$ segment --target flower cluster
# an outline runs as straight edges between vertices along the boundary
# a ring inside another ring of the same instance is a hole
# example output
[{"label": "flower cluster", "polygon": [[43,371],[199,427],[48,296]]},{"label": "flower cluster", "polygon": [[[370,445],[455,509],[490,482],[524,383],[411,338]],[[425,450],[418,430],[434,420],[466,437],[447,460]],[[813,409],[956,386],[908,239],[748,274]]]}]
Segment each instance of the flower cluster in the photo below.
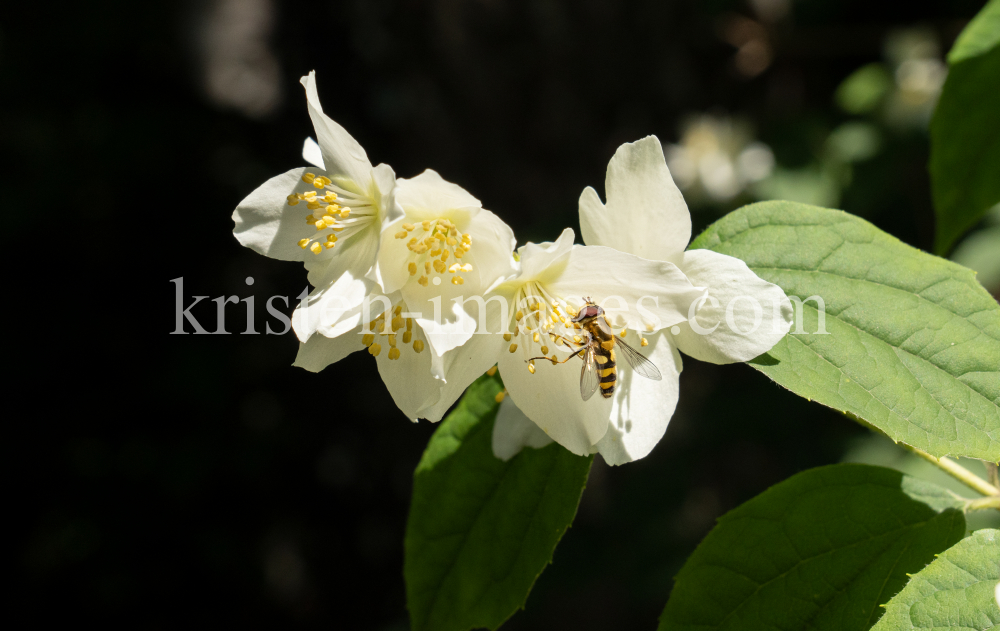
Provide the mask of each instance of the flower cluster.
[{"label": "flower cluster", "polygon": [[316,372],[358,350],[370,352],[395,403],[410,418],[438,421],[474,379],[496,365],[508,390],[494,428],[494,453],[507,459],[525,446],[540,447],[554,440],[578,455],[600,452],[611,465],[646,456],[664,434],[676,404],[682,352],[715,363],[746,361],[770,349],[790,328],[791,306],[780,288],[759,278],[738,259],[703,250],[685,251],[692,232],[689,211],[669,172],[659,140],[652,136],[621,146],[609,164],[603,204],[593,188],[585,189],[578,204],[584,245],[574,244],[575,233],[567,228],[554,242],[517,246],[512,230],[464,189],[429,169],[410,179],[398,178],[388,165],[372,166],[364,150],[344,129],[322,112],[313,73],[302,79],[318,142],[307,140],[303,155],[315,167],[294,169],[269,180],[240,203],[233,216],[236,237],[244,245],[273,258],[304,262],[313,291],[296,309],[291,322],[301,344],[295,364]]}]

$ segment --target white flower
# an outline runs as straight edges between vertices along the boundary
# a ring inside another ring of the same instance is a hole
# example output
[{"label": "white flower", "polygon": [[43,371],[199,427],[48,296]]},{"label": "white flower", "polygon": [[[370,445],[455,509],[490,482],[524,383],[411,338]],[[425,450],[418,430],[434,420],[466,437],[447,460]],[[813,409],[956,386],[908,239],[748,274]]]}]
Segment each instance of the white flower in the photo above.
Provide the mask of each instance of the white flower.
[{"label": "white flower", "polygon": [[[356,327],[361,300],[375,288],[375,282],[368,278],[376,261],[380,230],[394,202],[395,175],[389,165],[372,166],[363,148],[339,125],[324,114],[316,92],[315,72],[301,79],[306,92],[309,113],[318,139],[324,168],[298,168],[270,179],[241,202],[233,214],[235,236],[244,245],[272,258],[304,262],[310,283],[315,287],[304,308],[297,308],[292,321],[297,334],[304,342],[317,331],[332,339]],[[337,317],[328,320],[317,316],[323,313],[336,313]],[[342,308],[339,312],[324,308],[331,302]]]},{"label": "white flower", "polygon": [[[583,237],[588,246],[605,246],[646,259],[672,263],[694,287],[707,288],[707,294],[693,301],[684,319],[665,325],[671,328],[650,336],[644,353],[659,369],[663,380],[651,381],[620,369],[620,386],[613,397],[610,427],[604,430],[594,424],[595,448],[609,464],[619,464],[642,458],[650,452],[664,434],[678,400],[678,378],[683,365],[677,349],[697,359],[720,364],[747,361],[771,349],[790,330],[792,308],[782,289],[757,277],[741,260],[706,250],[684,251],[691,235],[691,220],[685,201],[670,176],[659,141],[653,136],[620,147],[609,164],[606,181],[607,204],[602,204],[595,190],[588,187],[580,197],[580,218]],[[514,455],[521,445],[538,444],[539,436],[525,430],[512,411],[498,417],[494,451],[499,455]],[[559,366],[565,390],[577,378],[576,371]],[[545,430],[549,429],[538,415],[525,408],[528,416]],[[521,408],[523,402],[510,390],[515,403]]]},{"label": "white flower", "polygon": [[397,180],[396,203],[404,214],[387,225],[382,233],[376,275],[385,292],[400,292],[403,300],[414,310],[422,313],[418,321],[426,334],[435,362],[433,368],[436,377],[446,378],[443,365],[435,361],[449,351],[469,342],[476,328],[475,302],[467,303],[462,298],[486,294],[497,282],[517,273],[512,254],[516,241],[512,230],[493,213],[482,208],[481,202],[459,186],[446,181],[436,172],[429,169],[414,178]]},{"label": "white flower", "polygon": [[[496,362],[481,349],[491,341],[480,335],[473,339],[479,311],[477,301],[464,302],[464,296],[480,296],[493,285],[516,271],[512,255],[515,240],[511,229],[462,188],[446,181],[431,170],[411,179],[399,179],[395,190],[398,218],[383,227],[374,275],[379,285],[345,278],[343,289],[335,285],[300,312],[314,313],[313,320],[336,323],[346,333],[335,339],[313,336],[302,345],[295,364],[316,372],[353,351],[366,347],[376,359],[382,377],[395,403],[411,419],[439,420],[470,383]],[[372,306],[366,312],[365,300]]]},{"label": "white flower", "polygon": [[[647,260],[603,246],[573,246],[574,232],[567,228],[555,243],[527,244],[519,249],[521,270],[517,276],[500,284],[491,295],[502,297],[514,312],[509,316],[510,332],[503,336],[498,366],[509,396],[520,410],[553,439],[577,455],[600,451],[610,463],[619,461],[619,427],[634,427],[627,438],[645,443],[633,449],[648,452],[659,438],[644,428],[654,423],[645,417],[659,415],[662,406],[676,400],[676,365],[678,359],[668,344],[657,344],[660,335],[651,335],[649,347],[642,336],[684,321],[690,306],[704,295],[704,289],[693,286],[673,263]],[[597,395],[583,401],[580,385],[581,363],[575,358],[566,363],[553,365],[550,361],[530,358],[545,357],[565,360],[585,343],[587,334],[571,321],[588,299],[604,307],[613,331],[647,353],[662,375],[667,387],[649,388],[639,382],[657,383],[634,374],[624,358],[618,359],[618,388],[612,399]],[[503,436],[505,422],[498,419],[501,444],[517,441]],[[516,434],[522,428],[507,428]]]}]

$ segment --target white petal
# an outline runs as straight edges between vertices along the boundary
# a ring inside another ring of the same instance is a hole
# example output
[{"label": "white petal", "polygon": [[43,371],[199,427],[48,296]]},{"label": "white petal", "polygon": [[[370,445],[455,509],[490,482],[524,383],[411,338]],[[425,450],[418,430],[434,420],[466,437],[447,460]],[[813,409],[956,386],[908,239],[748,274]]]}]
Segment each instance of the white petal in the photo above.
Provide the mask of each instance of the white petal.
[{"label": "white petal", "polygon": [[649,136],[634,143],[627,143],[619,147],[609,164],[605,184],[607,204],[602,205],[596,191],[590,188],[585,189],[579,200],[581,232],[586,245],[603,245],[649,259],[675,261],[685,249],[691,236],[691,223],[690,214],[682,195],[670,175],[659,140],[654,136]]},{"label": "white petal", "polygon": [[435,171],[428,169],[416,177],[407,179],[401,178],[397,180],[397,200],[401,207],[408,212],[428,213],[433,218],[446,211],[464,208],[476,209],[481,207],[481,202],[458,185],[445,180]]},{"label": "white petal", "polygon": [[500,353],[505,347],[502,336],[490,334],[476,334],[468,342],[446,354],[443,360],[446,383],[441,391],[439,400],[433,405],[421,411],[421,417],[433,422],[439,421],[464,392],[468,386],[497,362]]},{"label": "white petal", "polygon": [[510,277],[518,271],[512,256],[516,242],[512,229],[495,214],[487,210],[482,210],[472,218],[463,230],[470,235],[472,244],[471,249],[461,260],[463,264],[470,264],[474,269],[470,272],[461,272],[464,282],[465,295],[483,294],[496,285],[499,280]]},{"label": "white petal", "polygon": [[673,338],[679,349],[686,354],[704,361],[719,364],[748,361],[770,350],[789,330],[793,317],[793,308],[781,288],[760,278],[739,259],[707,250],[693,250],[684,253],[681,269],[694,284],[708,286],[708,297],[697,310],[694,326],[687,322],[679,324],[679,333]]},{"label": "white petal", "polygon": [[649,454],[663,436],[677,404],[679,393],[679,374],[682,368],[681,358],[665,332],[648,338],[649,347],[634,346],[656,365],[663,377],[659,382],[647,379],[635,373],[618,352],[618,382],[614,398],[609,429],[596,447],[608,464],[616,465],[640,459]]},{"label": "white petal", "polygon": [[[332,338],[357,329],[362,323],[363,308],[365,297],[375,293],[381,293],[374,282],[347,269],[333,282],[321,286],[313,291],[295,310],[292,315],[292,326],[301,341],[307,341],[317,330],[324,336]],[[371,309],[374,315],[380,305],[376,303]]]},{"label": "white petal", "polygon": [[322,150],[317,142],[311,137],[307,137],[304,142],[302,152],[302,156],[305,161],[313,165],[325,170],[323,159]]},{"label": "white petal", "polygon": [[566,227],[555,242],[547,242],[539,244],[528,243],[518,249],[521,273],[517,279],[521,282],[536,279],[546,273],[551,274],[558,271],[565,262],[564,260],[569,254],[573,248],[573,243],[575,235],[572,229]]},{"label": "white petal", "polygon": [[299,81],[305,87],[309,112],[322,152],[323,160],[329,177],[339,184],[358,193],[370,194],[372,184],[372,166],[363,148],[346,130],[323,113],[316,88],[315,71],[313,71]]},{"label": "white petal", "polygon": [[397,341],[400,351],[400,358],[393,360],[388,359],[390,348],[387,336],[376,335],[375,341],[381,346],[378,356],[376,356],[379,372],[395,404],[410,420],[415,421],[424,415],[424,410],[431,407],[439,400],[441,387],[445,384],[431,374],[431,354],[426,348],[420,353],[415,352],[412,346],[413,341],[422,340],[426,346],[426,340],[421,330],[415,325],[410,345],[402,344],[402,331],[397,336]]},{"label": "white petal", "polygon": [[499,408],[493,429],[492,440],[492,449],[495,457],[504,461],[508,461],[522,450],[525,446],[540,449],[552,443],[552,439],[533,422],[515,405],[510,397],[505,397]]},{"label": "white petal", "polygon": [[564,298],[581,300],[588,297],[604,307],[614,326],[621,326],[627,322],[628,327],[644,332],[651,325],[654,331],[686,320],[690,305],[704,295],[704,289],[693,285],[677,266],[670,262],[646,260],[611,248],[596,246],[574,246],[565,264],[554,278],[548,270],[542,277],[545,287],[553,294]]},{"label": "white petal", "polygon": [[535,374],[530,373],[521,353],[501,352],[498,367],[509,395],[517,406],[548,435],[576,455],[587,455],[608,430],[612,401],[596,394],[587,401],[581,399],[579,382],[582,360],[574,359],[564,364],[553,365],[544,361],[537,361]]},{"label": "white petal", "polygon": [[360,327],[352,331],[334,338],[329,338],[322,335],[314,335],[305,342],[299,344],[299,350],[293,365],[303,368],[312,372],[319,372],[329,365],[339,361],[351,353],[365,348],[362,343],[362,336],[358,334]]},{"label": "white petal", "polygon": [[297,168],[268,180],[240,202],[232,216],[235,223],[234,234],[241,244],[269,257],[282,260],[297,261],[327,260],[333,256],[333,251],[324,251],[318,256],[298,245],[302,238],[315,238],[317,234],[316,228],[305,220],[311,213],[304,201],[292,206],[288,204],[287,198],[290,194],[316,190],[312,185],[302,181],[301,176],[309,169]]}]

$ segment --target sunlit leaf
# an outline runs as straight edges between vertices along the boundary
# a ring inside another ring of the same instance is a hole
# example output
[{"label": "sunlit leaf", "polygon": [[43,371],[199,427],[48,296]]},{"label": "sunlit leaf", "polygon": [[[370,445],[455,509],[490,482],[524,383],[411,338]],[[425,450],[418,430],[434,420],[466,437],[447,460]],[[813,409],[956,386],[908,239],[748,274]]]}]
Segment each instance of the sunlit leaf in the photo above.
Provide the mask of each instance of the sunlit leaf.
[{"label": "sunlit leaf", "polygon": [[[859,218],[840,211],[787,202],[763,202],[739,209],[710,226],[690,247],[707,248],[742,259],[760,276],[781,286],[789,296],[804,302],[797,327],[768,353],[750,362],[753,366],[796,394],[858,417],[895,439],[937,455],[969,456],[992,461],[1000,460],[1000,305],[977,283],[971,270],[907,246]],[[818,334],[821,314],[827,334]],[[824,310],[818,308],[814,295],[822,299]]]},{"label": "sunlit leaf", "polygon": [[888,602],[885,614],[872,631],[912,631],[918,629],[959,629],[963,631],[988,631],[1000,628],[1000,606],[996,601],[995,591],[1000,578],[1000,531],[987,529],[977,531],[940,555],[925,568],[915,574],[903,590]]},{"label": "sunlit leaf", "polygon": [[474,383],[434,434],[414,475],[413,498],[406,532],[404,574],[413,631],[461,631],[481,627],[496,628],[523,604],[535,580],[552,558],[554,548],[574,518],[593,458],[577,457],[555,443],[539,450],[527,448],[506,463],[493,456],[491,445],[492,429],[498,406],[494,399],[502,388],[495,379],[485,377]]},{"label": "sunlit leaf", "polygon": [[965,535],[965,522],[957,501],[947,490],[883,467],[841,464],[810,470],[788,479],[723,516],[681,569],[659,623],[661,631],[783,631],[791,629],[842,631],[866,631],[884,611],[879,607],[906,584],[907,574],[920,570],[939,552],[947,549]]}]

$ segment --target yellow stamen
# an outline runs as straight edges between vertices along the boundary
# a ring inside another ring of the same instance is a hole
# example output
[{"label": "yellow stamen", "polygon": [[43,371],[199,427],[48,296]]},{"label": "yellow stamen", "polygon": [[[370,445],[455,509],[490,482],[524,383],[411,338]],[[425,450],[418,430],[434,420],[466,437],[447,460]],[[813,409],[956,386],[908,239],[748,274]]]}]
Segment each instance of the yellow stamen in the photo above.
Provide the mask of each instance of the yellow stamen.
[{"label": "yellow stamen", "polygon": [[648,342],[646,338],[641,338],[641,346],[646,347],[644,346],[648,346]]},{"label": "yellow stamen", "polygon": [[306,249],[309,245],[310,241],[310,239],[304,238],[299,241],[298,244],[302,249]]},{"label": "yellow stamen", "polygon": [[393,360],[397,360],[400,356],[400,351],[397,347],[392,347],[388,353],[388,359]]},{"label": "yellow stamen", "polygon": [[459,276],[454,276],[456,277],[453,277],[451,282],[456,285],[460,285],[464,283],[464,279],[463,278]]},{"label": "yellow stamen", "polygon": [[534,374],[535,372],[535,366],[533,360],[528,361],[528,367],[529,373]]},{"label": "yellow stamen", "polygon": [[547,355],[549,350],[547,346],[542,346],[541,349],[541,351],[543,355]]},{"label": "yellow stamen", "polygon": [[411,261],[408,265],[408,269],[410,277],[411,276],[415,276],[417,272],[417,268],[416,263],[412,262]]},{"label": "yellow stamen", "polygon": [[504,333],[503,336],[504,341],[509,342],[511,339],[511,334],[509,333]]},{"label": "yellow stamen", "polygon": [[415,340],[413,343],[413,350],[418,353],[422,352],[424,348],[424,342],[421,340]]},{"label": "yellow stamen", "polygon": [[376,356],[377,357],[380,352],[381,348],[380,344],[376,343],[374,343],[369,347],[369,351],[372,356]]},{"label": "yellow stamen", "polygon": [[317,242],[313,242],[311,246],[310,245],[310,249],[314,254],[318,254],[321,253],[323,249],[321,245]]},{"label": "yellow stamen", "polygon": [[422,286],[426,287],[428,284],[428,277],[424,275],[422,275],[418,280],[417,282]]},{"label": "yellow stamen", "polygon": [[402,339],[404,344],[409,344],[412,338],[412,331],[408,330],[403,333],[403,337]]},{"label": "yellow stamen", "polygon": [[495,365],[494,365],[487,370],[487,375],[492,377],[496,374],[497,370],[497,366]]},{"label": "yellow stamen", "polygon": [[363,345],[367,347],[371,345],[374,341],[374,335],[370,333],[363,335],[363,340],[362,338]]},{"label": "yellow stamen", "polygon": [[296,195],[292,194],[291,194],[286,197],[288,205],[293,206],[298,205],[299,201]]},{"label": "yellow stamen", "polygon": [[509,352],[512,353],[514,353],[517,349],[517,345],[516,343],[512,343],[509,348]]},{"label": "yellow stamen", "polygon": [[496,395],[495,398],[496,403],[501,403],[505,397],[506,395],[506,390],[503,390]]},{"label": "yellow stamen", "polygon": [[303,182],[310,183],[312,183],[316,177],[315,174],[306,172],[308,173],[303,174],[301,178]]}]

